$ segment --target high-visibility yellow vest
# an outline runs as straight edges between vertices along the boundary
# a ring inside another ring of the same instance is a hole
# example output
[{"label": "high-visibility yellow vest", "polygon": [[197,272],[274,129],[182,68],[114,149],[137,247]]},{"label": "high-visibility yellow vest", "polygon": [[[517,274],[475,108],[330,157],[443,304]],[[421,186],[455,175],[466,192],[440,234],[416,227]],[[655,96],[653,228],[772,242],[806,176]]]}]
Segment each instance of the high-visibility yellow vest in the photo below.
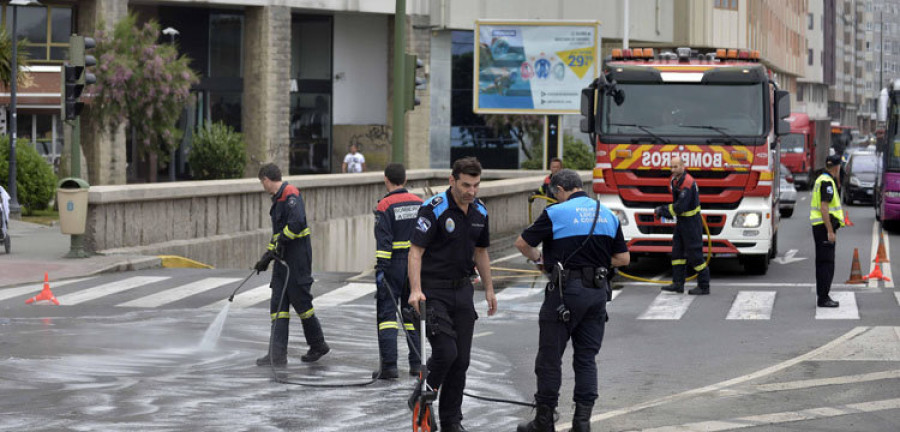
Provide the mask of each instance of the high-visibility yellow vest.
[{"label": "high-visibility yellow vest", "polygon": [[844,227],[844,215],[841,206],[835,181],[830,175],[823,173],[816,180],[814,185],[811,200],[810,219],[812,226],[824,224],[823,216],[821,212],[821,188],[830,185],[833,191],[832,199],[829,203],[829,214],[832,215],[840,221],[840,226]]}]

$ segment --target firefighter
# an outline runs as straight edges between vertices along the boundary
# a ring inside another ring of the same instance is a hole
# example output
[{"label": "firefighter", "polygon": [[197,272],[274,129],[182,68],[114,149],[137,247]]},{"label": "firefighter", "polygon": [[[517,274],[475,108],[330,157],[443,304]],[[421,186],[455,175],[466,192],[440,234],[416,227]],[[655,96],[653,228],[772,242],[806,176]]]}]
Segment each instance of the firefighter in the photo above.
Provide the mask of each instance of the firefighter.
[{"label": "firefighter", "polygon": [[[591,411],[598,394],[596,357],[602,344],[607,317],[606,304],[609,297],[608,275],[613,266],[628,266],[630,257],[618,219],[610,210],[584,193],[582,179],[575,171],[566,169],[553,176],[551,184],[560,203],[543,211],[539,218],[517,238],[515,245],[525,257],[552,270],[539,315],[539,346],[535,362],[537,411],[534,421],[518,425],[518,432],[539,432],[554,431],[554,412],[557,405],[562,378],[561,361],[568,339],[572,340],[575,381],[573,398],[575,407],[571,431],[580,432],[589,431]],[[543,253],[535,247],[543,243]]]},{"label": "firefighter", "polygon": [[841,206],[838,188],[841,163],[841,156],[836,154],[828,157],[826,161],[826,168],[815,181],[811,197],[810,218],[815,246],[816,288],[818,307],[833,308],[839,307],[839,302],[832,300],[829,295],[834,273],[834,264],[836,241],[836,232],[839,228],[844,226],[844,214]]},{"label": "firefighter", "polygon": [[[256,360],[258,366],[267,366],[272,365],[282,367],[286,365],[290,314],[289,310],[291,305],[300,317],[305,338],[309,348],[306,354],[301,357],[302,362],[315,362],[330,351],[315,313],[312,302],[311,286],[313,282],[311,274],[311,247],[303,199],[297,188],[282,181],[281,171],[274,163],[261,166],[258,176],[265,191],[272,195],[272,204],[270,211],[273,229],[273,235],[265,253],[254,267],[258,272],[266,271],[271,261],[278,258],[286,262],[290,269],[289,276],[284,265],[276,263],[270,284],[272,291],[270,303],[270,312],[272,323],[272,345],[268,354]],[[282,303],[282,291],[285,287],[285,278],[288,278],[286,288],[287,292]]]},{"label": "firefighter", "polygon": [[[470,355],[476,313],[473,300],[474,290],[471,280],[474,266],[480,272],[490,317],[496,312],[497,304],[490,271],[488,214],[483,204],[476,198],[481,176],[481,165],[475,157],[457,159],[453,164],[449,190],[430,198],[420,207],[409,254],[410,305],[418,312],[419,302],[427,300],[427,336],[432,349],[427,365],[428,370],[427,383],[432,389],[439,390],[439,409],[440,430],[444,432],[463,432],[461,407]],[[419,394],[415,391],[409,400],[410,408],[414,407]]]},{"label": "firefighter", "polygon": [[550,162],[550,174],[546,176],[540,188],[535,193],[546,196],[550,198],[556,199],[553,189],[550,186],[550,181],[552,177],[564,167],[561,159],[557,157],[553,157]]},{"label": "firefighter", "polygon": [[411,237],[416,224],[417,214],[423,200],[405,190],[406,176],[404,165],[397,163],[391,163],[384,169],[384,183],[389,193],[378,202],[375,212],[376,266],[376,301],[380,366],[379,370],[373,373],[373,378],[393,379],[398,377],[397,356],[397,338],[399,327],[398,319],[403,323],[409,348],[409,374],[417,377],[420,367],[418,337],[411,317],[397,317],[397,304],[402,297],[404,306],[408,299],[407,260]]},{"label": "firefighter", "polygon": [[661,218],[676,218],[676,223],[673,235],[672,253],[673,283],[660,288],[664,291],[683,293],[686,276],[686,265],[690,265],[698,275],[698,286],[687,293],[694,295],[709,295],[710,272],[702,252],[702,221],[698,186],[692,176],[686,172],[684,163],[680,156],[674,155],[671,160],[671,166],[672,176],[670,182],[670,188],[673,198],[673,203],[666,206],[660,206],[655,209],[655,214]]}]

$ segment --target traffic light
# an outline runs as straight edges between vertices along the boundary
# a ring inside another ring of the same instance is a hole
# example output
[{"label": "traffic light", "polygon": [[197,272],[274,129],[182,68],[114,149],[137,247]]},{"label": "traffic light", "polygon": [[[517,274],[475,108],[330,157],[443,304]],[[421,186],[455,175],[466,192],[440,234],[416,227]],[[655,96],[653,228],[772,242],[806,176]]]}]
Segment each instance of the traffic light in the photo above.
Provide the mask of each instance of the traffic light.
[{"label": "traffic light", "polygon": [[69,61],[63,66],[63,96],[62,104],[63,118],[67,120],[73,120],[79,116],[83,108],[84,104],[80,99],[85,86],[96,83],[96,78],[94,74],[89,72],[86,68],[95,66],[97,62],[94,56],[86,54],[86,51],[95,47],[96,43],[93,38],[76,35],[71,35],[69,42]]},{"label": "traffic light", "polygon": [[424,69],[424,63],[414,54],[405,53],[405,58],[406,72],[405,77],[406,87],[407,95],[406,93],[405,109],[408,111],[414,110],[415,106],[421,105],[421,101],[415,96],[416,89],[424,89],[427,82],[426,78],[417,76],[418,69]]}]

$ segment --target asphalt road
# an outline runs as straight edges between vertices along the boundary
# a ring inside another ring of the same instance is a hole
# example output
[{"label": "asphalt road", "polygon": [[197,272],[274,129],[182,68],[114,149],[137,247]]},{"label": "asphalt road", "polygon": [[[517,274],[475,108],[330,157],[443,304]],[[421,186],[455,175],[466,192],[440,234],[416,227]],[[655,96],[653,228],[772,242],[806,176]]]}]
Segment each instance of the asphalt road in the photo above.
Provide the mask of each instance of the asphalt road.
[{"label": "asphalt road", "polygon": [[[833,293],[843,306],[828,312],[815,308],[813,247],[808,221],[808,193],[802,193],[793,218],[781,220],[779,256],[765,276],[748,276],[734,259],[712,261],[712,295],[701,297],[660,293],[656,285],[623,281],[609,307],[611,316],[599,362],[600,397],[594,411],[593,431],[735,430],[900,431],[900,298],[892,283],[846,285],[854,247],[858,248],[864,274],[869,274],[873,249],[873,213],[870,207],[849,206],[854,226],[838,232],[837,268]],[[0,430],[203,430],[408,431],[411,417],[404,403],[414,381],[408,377],[359,388],[323,389],[275,383],[270,370],[252,364],[266,350],[268,333],[267,275],[252,276],[226,312],[222,334],[211,347],[200,346],[205,333],[225,306],[223,301],[248,273],[236,270],[159,270],[101,276],[51,285],[62,305],[23,305],[41,287],[29,286],[0,289]],[[479,314],[467,390],[480,395],[529,401],[534,391],[533,363],[537,339],[536,315],[542,299],[543,278],[498,269],[500,313],[488,318],[481,293],[475,292]],[[316,364],[301,364],[298,358],[305,350],[299,324],[294,319],[287,379],[302,382],[363,383],[377,364],[372,279],[352,280],[349,274],[320,274],[314,287],[315,304],[333,351]],[[469,430],[515,430],[516,423],[532,415],[531,409],[467,399],[463,408]],[[573,408],[571,358],[566,355],[558,430],[567,430]],[[643,259],[628,270],[644,277],[667,279],[668,260]],[[884,235],[892,263],[882,266],[886,274],[898,266],[899,233]],[[528,269],[522,257],[500,253],[493,257],[497,268]],[[405,345],[401,345],[401,371],[405,369]]]}]

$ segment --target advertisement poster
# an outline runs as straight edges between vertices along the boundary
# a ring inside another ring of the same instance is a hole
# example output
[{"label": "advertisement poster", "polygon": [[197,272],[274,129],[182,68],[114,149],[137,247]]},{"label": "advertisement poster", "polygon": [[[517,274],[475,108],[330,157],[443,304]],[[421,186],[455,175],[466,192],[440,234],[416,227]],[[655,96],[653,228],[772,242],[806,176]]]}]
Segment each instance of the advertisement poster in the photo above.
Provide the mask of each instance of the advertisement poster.
[{"label": "advertisement poster", "polygon": [[593,21],[559,22],[525,21],[513,22],[477,21],[475,32],[475,71],[474,112],[480,113],[575,114],[580,113],[580,92],[599,76],[599,64],[598,51],[600,45],[599,24]]}]

